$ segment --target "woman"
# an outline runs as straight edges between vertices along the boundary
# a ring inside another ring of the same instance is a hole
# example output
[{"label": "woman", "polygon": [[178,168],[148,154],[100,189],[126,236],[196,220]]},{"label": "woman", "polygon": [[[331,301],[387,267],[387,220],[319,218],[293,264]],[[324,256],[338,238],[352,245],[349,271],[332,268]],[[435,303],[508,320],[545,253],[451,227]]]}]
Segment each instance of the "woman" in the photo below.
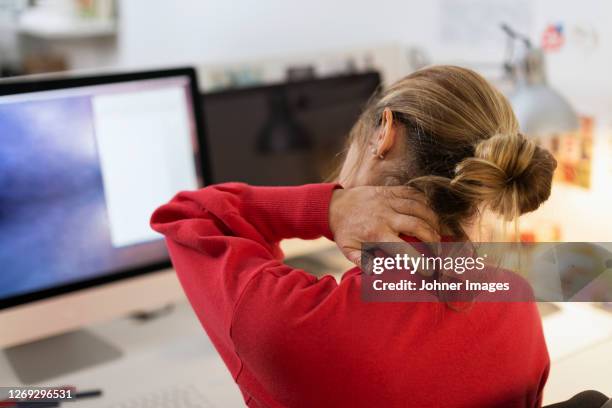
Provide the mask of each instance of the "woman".
[{"label": "woman", "polygon": [[339,284],[329,275],[320,279],[282,263],[279,241],[286,238],[312,239],[323,236],[333,239],[347,257],[358,264],[360,244],[367,241],[399,241],[405,234],[426,241],[438,241],[438,230],[446,240],[472,238],[481,213],[487,209],[509,220],[535,209],[549,197],[555,159],[518,133],[518,124],[507,100],[478,74],[460,67],[440,66],[419,71],[399,81],[370,102],[351,132],[348,151],[336,184],[320,184],[295,187],[253,187],[233,182],[179,194],[152,216],[152,227],[166,236],[172,259],[185,291],[202,324],[243,393],[246,405],[257,407],[539,407],[550,364],[537,311],[533,303],[475,303],[467,310],[457,311],[442,303],[365,303],[360,300],[361,269],[348,270]]}]

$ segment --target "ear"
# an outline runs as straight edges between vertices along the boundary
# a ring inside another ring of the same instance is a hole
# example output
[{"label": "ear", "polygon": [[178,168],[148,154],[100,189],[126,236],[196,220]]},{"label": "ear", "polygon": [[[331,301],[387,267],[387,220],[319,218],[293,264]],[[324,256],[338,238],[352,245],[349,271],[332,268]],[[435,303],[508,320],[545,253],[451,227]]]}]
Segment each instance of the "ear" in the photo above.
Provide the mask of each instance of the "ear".
[{"label": "ear", "polygon": [[397,133],[392,111],[386,107],[382,114],[381,129],[376,139],[376,145],[375,147],[377,156],[383,158],[386,153],[395,145]]}]

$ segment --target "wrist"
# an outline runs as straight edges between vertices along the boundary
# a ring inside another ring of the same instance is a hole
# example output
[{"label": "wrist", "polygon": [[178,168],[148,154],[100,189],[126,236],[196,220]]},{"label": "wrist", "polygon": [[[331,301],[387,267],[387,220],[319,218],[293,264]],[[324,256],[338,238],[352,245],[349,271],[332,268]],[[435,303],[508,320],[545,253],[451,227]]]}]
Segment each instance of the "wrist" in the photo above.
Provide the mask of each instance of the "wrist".
[{"label": "wrist", "polygon": [[344,199],[346,195],[346,190],[340,187],[333,190],[332,193],[329,204],[328,216],[328,220],[329,230],[332,236],[334,236],[341,221],[343,215],[344,209]]}]

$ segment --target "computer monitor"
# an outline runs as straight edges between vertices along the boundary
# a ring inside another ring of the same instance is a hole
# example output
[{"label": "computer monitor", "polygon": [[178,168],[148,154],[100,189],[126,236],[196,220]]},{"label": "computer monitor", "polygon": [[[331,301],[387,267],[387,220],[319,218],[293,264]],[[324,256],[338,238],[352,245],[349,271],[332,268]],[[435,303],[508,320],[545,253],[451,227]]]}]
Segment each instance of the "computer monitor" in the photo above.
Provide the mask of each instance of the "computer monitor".
[{"label": "computer monitor", "polygon": [[163,237],[149,228],[149,217],[156,207],[166,202],[178,191],[199,188],[207,179],[205,149],[197,81],[193,68],[146,72],[11,80],[0,83],[0,271],[0,346],[9,346],[51,335],[124,313],[153,307],[183,296],[170,265]]},{"label": "computer monitor", "polygon": [[367,102],[380,85],[379,73],[369,72],[265,86],[236,89],[208,93],[203,96],[203,107],[206,119],[207,138],[209,145],[213,182],[240,181],[257,185],[293,185],[316,182],[326,179],[338,161],[338,153],[342,151],[347,135]]}]

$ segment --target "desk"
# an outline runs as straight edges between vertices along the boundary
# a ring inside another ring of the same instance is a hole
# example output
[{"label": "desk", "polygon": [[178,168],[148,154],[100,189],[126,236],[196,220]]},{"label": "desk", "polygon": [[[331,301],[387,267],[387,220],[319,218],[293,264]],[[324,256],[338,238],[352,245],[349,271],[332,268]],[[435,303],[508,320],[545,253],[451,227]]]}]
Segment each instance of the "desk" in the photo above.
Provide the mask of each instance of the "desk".
[{"label": "desk", "polygon": [[[112,403],[143,395],[157,389],[171,388],[178,385],[200,384],[213,407],[240,407],[244,405],[243,400],[229,373],[202,329],[187,301],[178,304],[170,314],[159,317],[146,323],[127,318],[123,318],[88,328],[91,332],[121,349],[124,354],[122,358],[88,369],[60,377],[43,385],[73,385],[81,389],[102,389],[104,394],[99,398],[64,404],[69,407],[80,408],[92,408],[107,407]],[[18,381],[14,376],[4,355],[0,352],[0,385],[18,385]]]},{"label": "desk", "polygon": [[544,396],[544,403],[549,404],[567,399],[581,391],[593,389],[612,397],[612,313],[588,303],[563,303],[557,304],[562,310],[544,318],[543,323],[544,331],[551,360],[551,369]]}]

